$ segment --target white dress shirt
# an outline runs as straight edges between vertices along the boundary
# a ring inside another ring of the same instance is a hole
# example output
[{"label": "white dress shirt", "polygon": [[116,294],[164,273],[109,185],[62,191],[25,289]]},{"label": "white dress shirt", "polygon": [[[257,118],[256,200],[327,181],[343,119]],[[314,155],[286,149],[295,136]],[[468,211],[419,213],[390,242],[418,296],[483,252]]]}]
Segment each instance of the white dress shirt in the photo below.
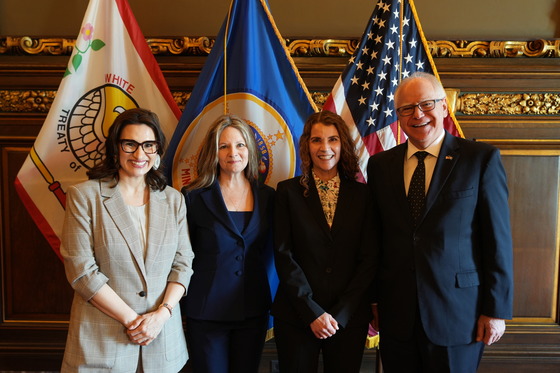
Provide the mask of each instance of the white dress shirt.
[{"label": "white dress shirt", "polygon": [[419,149],[413,145],[409,140],[408,142],[407,153],[404,162],[404,184],[407,196],[410,182],[415,169],[418,163],[418,158],[414,154],[418,151],[425,151],[430,154],[424,159],[425,169],[425,181],[426,183],[425,190],[427,194],[434,170],[441,148],[445,132],[443,130],[442,133],[427,149]]}]

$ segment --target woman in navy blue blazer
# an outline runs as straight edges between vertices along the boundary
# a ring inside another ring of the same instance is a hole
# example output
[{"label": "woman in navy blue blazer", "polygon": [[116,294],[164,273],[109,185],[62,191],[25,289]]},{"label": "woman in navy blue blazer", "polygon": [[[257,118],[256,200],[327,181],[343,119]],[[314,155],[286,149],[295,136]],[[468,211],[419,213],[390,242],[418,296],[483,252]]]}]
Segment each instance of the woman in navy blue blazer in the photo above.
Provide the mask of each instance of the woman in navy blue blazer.
[{"label": "woman in navy blue blazer", "polygon": [[319,356],[322,350],[324,372],[359,373],[368,329],[368,322],[372,319],[369,289],[374,277],[375,250],[371,243],[372,215],[371,197],[366,185],[355,180],[359,169],[355,147],[344,120],[335,113],[324,111],[310,115],[305,125],[299,142],[302,175],[280,183],[277,189],[275,220],[275,260],[280,282],[273,306],[275,340],[278,352],[280,373],[303,372],[317,372]]},{"label": "woman in navy blue blazer", "polygon": [[182,189],[187,205],[187,219],[195,258],[193,264],[194,273],[184,303],[184,313],[186,317],[186,334],[194,373],[257,373],[266,335],[271,299],[271,293],[266,269],[273,265],[271,230],[274,190],[258,182],[259,153],[251,128],[241,119],[232,115],[225,115],[218,118],[209,129],[199,155],[197,167],[198,175],[194,181]]}]

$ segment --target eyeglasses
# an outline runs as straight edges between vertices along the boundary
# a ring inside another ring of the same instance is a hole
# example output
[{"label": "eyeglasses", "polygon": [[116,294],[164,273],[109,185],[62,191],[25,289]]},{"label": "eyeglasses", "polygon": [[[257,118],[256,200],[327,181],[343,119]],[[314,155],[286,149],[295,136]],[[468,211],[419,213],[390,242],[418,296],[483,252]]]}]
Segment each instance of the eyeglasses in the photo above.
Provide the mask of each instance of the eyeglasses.
[{"label": "eyeglasses", "polygon": [[432,110],[435,108],[436,102],[438,102],[444,100],[444,98],[441,99],[426,100],[414,105],[409,105],[400,107],[396,109],[400,116],[406,117],[407,116],[411,116],[414,112],[417,106],[422,112],[427,112]]},{"label": "eyeglasses", "polygon": [[121,139],[120,141],[121,149],[126,153],[135,153],[139,146],[141,146],[143,150],[146,154],[153,154],[158,151],[159,145],[157,141],[147,141],[140,143],[130,139]]}]

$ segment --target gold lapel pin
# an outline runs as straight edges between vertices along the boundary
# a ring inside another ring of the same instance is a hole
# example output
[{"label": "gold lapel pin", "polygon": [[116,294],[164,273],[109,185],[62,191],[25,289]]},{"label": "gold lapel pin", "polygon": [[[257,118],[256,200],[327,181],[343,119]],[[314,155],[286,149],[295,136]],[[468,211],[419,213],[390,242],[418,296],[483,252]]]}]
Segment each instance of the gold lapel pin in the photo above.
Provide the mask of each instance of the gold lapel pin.
[{"label": "gold lapel pin", "polygon": [[444,159],[448,160],[452,160],[453,158],[453,156],[448,155],[444,157],[446,158]]}]

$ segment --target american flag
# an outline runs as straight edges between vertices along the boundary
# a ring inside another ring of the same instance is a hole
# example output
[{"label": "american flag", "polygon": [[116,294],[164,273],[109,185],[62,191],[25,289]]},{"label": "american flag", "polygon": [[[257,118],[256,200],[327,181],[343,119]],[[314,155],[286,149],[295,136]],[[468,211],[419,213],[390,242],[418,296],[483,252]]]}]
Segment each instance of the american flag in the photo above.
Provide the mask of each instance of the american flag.
[{"label": "american flag", "polygon": [[[405,141],[406,137],[398,125],[394,101],[395,90],[400,81],[417,71],[432,73],[438,76],[419,22],[414,5],[412,0],[381,1],[377,3],[360,42],[343,73],[341,74],[323,108],[341,115],[349,127],[356,141],[363,180],[367,179],[366,169],[369,156],[390,148]],[[453,135],[463,137],[461,129],[450,111],[450,115],[445,119],[445,129]]]}]

